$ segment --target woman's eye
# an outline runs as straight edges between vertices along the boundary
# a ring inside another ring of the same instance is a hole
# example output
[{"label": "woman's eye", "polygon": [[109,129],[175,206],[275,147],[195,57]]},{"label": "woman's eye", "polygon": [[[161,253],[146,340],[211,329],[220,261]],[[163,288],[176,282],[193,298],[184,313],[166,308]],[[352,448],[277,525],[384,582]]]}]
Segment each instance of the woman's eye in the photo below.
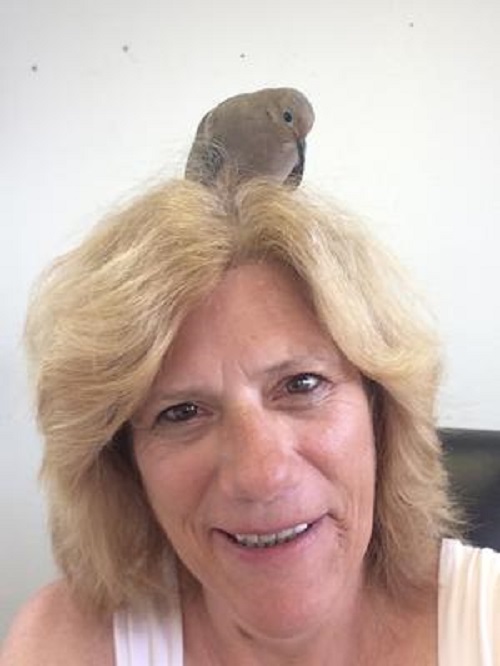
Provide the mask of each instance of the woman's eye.
[{"label": "woman's eye", "polygon": [[163,422],[176,423],[189,421],[198,415],[199,411],[198,406],[191,402],[184,402],[169,407],[161,411],[157,418],[157,422]]},{"label": "woman's eye", "polygon": [[290,378],[286,383],[286,390],[292,394],[309,393],[321,385],[323,380],[320,376],[312,373],[301,373]]}]

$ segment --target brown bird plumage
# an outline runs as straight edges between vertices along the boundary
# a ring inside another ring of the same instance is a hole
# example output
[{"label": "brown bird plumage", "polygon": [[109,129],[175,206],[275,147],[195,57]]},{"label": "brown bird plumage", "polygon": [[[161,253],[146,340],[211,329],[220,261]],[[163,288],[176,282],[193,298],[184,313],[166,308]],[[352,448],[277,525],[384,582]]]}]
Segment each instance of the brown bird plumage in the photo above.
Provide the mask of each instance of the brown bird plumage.
[{"label": "brown bird plumage", "polygon": [[198,181],[210,186],[222,183],[234,183],[253,177],[267,177],[292,186],[298,186],[302,179],[305,157],[305,140],[314,122],[314,111],[308,99],[300,91],[290,88],[269,88],[232,97],[222,102],[204,116],[199,125],[187,162],[185,173],[186,178]]}]

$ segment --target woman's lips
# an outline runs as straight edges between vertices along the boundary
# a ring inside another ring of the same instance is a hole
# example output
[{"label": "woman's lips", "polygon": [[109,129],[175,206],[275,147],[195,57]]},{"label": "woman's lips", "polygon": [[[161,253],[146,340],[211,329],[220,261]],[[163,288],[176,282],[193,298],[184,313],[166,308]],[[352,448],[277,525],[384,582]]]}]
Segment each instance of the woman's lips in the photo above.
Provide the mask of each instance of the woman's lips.
[{"label": "woman's lips", "polygon": [[298,541],[311,531],[314,527],[318,525],[323,516],[309,521],[298,522],[282,529],[270,530],[259,530],[231,532],[224,530],[216,530],[225,536],[230,542],[244,550],[256,550],[277,548]]},{"label": "woman's lips", "polygon": [[291,541],[307,530],[311,524],[304,522],[282,530],[260,534],[256,533],[241,533],[229,534],[240,545],[251,548],[265,548],[277,545]]}]

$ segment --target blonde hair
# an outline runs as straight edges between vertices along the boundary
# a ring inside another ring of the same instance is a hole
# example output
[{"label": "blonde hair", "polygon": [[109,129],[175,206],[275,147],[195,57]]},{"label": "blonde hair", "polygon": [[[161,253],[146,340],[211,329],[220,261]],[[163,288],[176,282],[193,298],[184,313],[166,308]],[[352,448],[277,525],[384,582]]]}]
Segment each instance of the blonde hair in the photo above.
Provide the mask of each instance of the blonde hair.
[{"label": "blonde hair", "polygon": [[34,377],[38,420],[45,440],[42,477],[47,493],[54,555],[76,594],[95,610],[110,611],[124,603],[136,603],[148,596],[164,593],[169,580],[164,571],[171,549],[149,506],[130,452],[128,423],[148,391],[185,315],[215,286],[228,267],[251,261],[277,261],[292,268],[307,285],[315,311],[341,351],[364,375],[373,404],[377,451],[376,501],[373,534],[367,557],[369,580],[392,595],[404,597],[428,584],[431,566],[440,538],[453,531],[453,513],[449,505],[439,443],[434,426],[434,405],[439,373],[439,348],[420,305],[396,265],[355,219],[333,206],[311,201],[304,193],[257,181],[247,183],[230,197],[189,181],[173,181],[153,190],[98,225],[81,245],[55,262],[42,279],[28,313],[26,339]]}]

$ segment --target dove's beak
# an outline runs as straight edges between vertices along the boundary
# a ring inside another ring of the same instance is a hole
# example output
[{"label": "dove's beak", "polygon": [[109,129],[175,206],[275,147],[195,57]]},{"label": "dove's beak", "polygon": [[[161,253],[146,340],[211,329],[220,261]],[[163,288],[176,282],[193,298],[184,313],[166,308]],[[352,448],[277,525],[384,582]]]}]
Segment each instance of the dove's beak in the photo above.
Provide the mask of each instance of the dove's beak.
[{"label": "dove's beak", "polygon": [[297,186],[301,183],[304,171],[305,163],[306,142],[305,139],[297,139],[296,143],[297,149],[297,154],[298,158],[296,163],[291,172],[287,178],[285,182],[290,185]]}]

